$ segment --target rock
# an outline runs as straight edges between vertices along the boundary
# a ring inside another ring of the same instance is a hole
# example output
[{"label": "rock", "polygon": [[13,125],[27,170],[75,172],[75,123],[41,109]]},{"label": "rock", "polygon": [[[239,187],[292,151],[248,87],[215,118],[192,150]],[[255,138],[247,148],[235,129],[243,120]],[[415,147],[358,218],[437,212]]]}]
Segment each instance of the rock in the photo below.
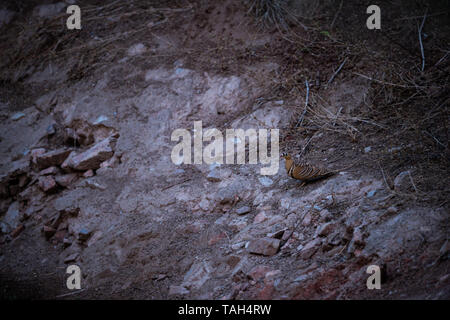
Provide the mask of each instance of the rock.
[{"label": "rock", "polygon": [[49,193],[53,192],[57,189],[57,185],[55,179],[51,176],[42,176],[44,177],[40,177],[39,180],[38,184],[41,190],[45,192],[45,193]]},{"label": "rock", "polygon": [[108,117],[104,115],[100,115],[93,123],[95,125],[96,125],[108,120]]},{"label": "rock", "polygon": [[64,259],[64,263],[69,263],[74,262],[78,259],[79,255],[79,253],[74,253],[72,254],[71,254]]},{"label": "rock", "polygon": [[22,224],[21,224],[18,226],[12,231],[11,236],[14,238],[18,236],[25,228],[26,227]]},{"label": "rock", "polygon": [[281,229],[283,230],[279,230],[272,233],[267,234],[267,237],[272,238],[280,239],[284,238],[283,236],[286,230],[287,229]]},{"label": "rock", "polygon": [[217,170],[213,169],[208,173],[207,177],[206,177],[208,181],[215,182],[220,182],[221,180],[220,174]]},{"label": "rock", "polygon": [[78,234],[78,240],[82,242],[88,240],[91,234],[91,231],[88,230],[84,228],[80,230]]},{"label": "rock", "polygon": [[16,200],[16,202],[14,202],[9,206],[7,211],[5,215],[1,221],[5,224],[4,231],[7,231],[3,233],[8,233],[17,228],[20,222],[20,215],[19,204]]},{"label": "rock", "polygon": [[83,177],[87,178],[90,177],[94,176],[94,173],[92,169],[91,169],[87,170],[87,171],[83,173]]},{"label": "rock", "polygon": [[57,230],[49,226],[44,225],[43,229],[42,230],[46,239],[50,239],[55,233],[56,231]]},{"label": "rock", "polygon": [[182,286],[172,286],[174,285],[170,286],[168,295],[170,296],[175,295],[184,295],[189,294],[189,290]]},{"label": "rock", "polygon": [[280,241],[279,239],[269,238],[261,238],[263,239],[258,239],[250,241],[248,245],[247,250],[251,253],[269,256],[275,255],[277,253],[280,246]]},{"label": "rock", "polygon": [[243,206],[236,210],[236,213],[239,215],[243,215],[250,212],[251,210],[252,209],[248,206]]},{"label": "rock", "polygon": [[47,127],[46,132],[48,136],[53,136],[56,132],[56,125],[53,123],[51,124]]},{"label": "rock", "polygon": [[31,160],[33,165],[37,166],[37,157],[41,155],[45,154],[46,150],[47,149],[41,148],[36,148],[38,149],[33,149],[30,154],[31,156]]},{"label": "rock", "polygon": [[258,265],[251,269],[249,273],[247,275],[249,278],[255,281],[258,281],[264,278],[268,272],[272,271],[272,269],[270,267],[262,265]]},{"label": "rock", "polygon": [[77,178],[77,174],[73,173],[68,173],[70,174],[60,175],[55,177],[55,180],[57,184],[61,186],[66,188],[74,182],[75,182]]},{"label": "rock", "polygon": [[320,212],[320,220],[324,222],[329,222],[333,216],[327,209],[325,209]]},{"label": "rock", "polygon": [[182,286],[189,289],[197,289],[201,288],[206,281],[209,280],[211,271],[212,271],[208,263],[206,262],[200,262],[192,265],[190,269],[186,274],[183,281]]},{"label": "rock", "polygon": [[302,259],[308,259],[312,257],[315,254],[319,247],[321,243],[320,239],[314,239],[306,244],[300,251],[299,253]]},{"label": "rock", "polygon": [[310,213],[308,212],[303,219],[302,224],[303,226],[307,226],[311,223],[312,219],[312,217]]},{"label": "rock", "polygon": [[211,246],[221,241],[222,240],[227,238],[227,236],[225,232],[218,232],[209,237],[208,244],[210,246]]},{"label": "rock", "polygon": [[36,6],[33,10],[33,15],[42,18],[48,18],[56,15],[63,12],[63,10],[66,6],[67,5],[63,2],[57,2],[59,3],[49,4],[45,4]]},{"label": "rock", "polygon": [[127,54],[130,56],[134,56],[142,54],[147,50],[147,48],[144,44],[140,43],[137,43],[128,49]]},{"label": "rock", "polygon": [[336,228],[338,224],[334,222],[329,222],[322,225],[318,228],[317,235],[323,237],[325,237],[332,233]]},{"label": "rock", "polygon": [[264,177],[259,177],[258,179],[259,181],[263,186],[267,187],[273,184],[273,180],[267,177],[263,176]]},{"label": "rock", "polygon": [[58,168],[53,166],[51,167],[50,167],[39,172],[40,177],[41,176],[50,175],[56,175],[58,172]]},{"label": "rock", "polygon": [[84,171],[91,169],[95,170],[99,168],[101,163],[112,157],[114,153],[114,149],[116,141],[115,137],[111,136],[103,140],[96,144],[92,147],[85,151],[77,155],[71,154],[67,161],[65,165],[75,170]]},{"label": "rock", "polygon": [[412,191],[413,186],[411,182],[410,171],[404,171],[397,175],[394,180],[394,188],[396,191],[403,192],[407,192]]},{"label": "rock", "polygon": [[24,117],[25,117],[25,114],[22,112],[18,112],[11,116],[11,120],[15,121],[19,120]]},{"label": "rock", "polygon": [[260,223],[268,219],[267,214],[266,216],[265,212],[261,212],[257,214],[254,219],[254,223]]},{"label": "rock", "polygon": [[71,150],[67,149],[59,149],[41,154],[40,154],[36,156],[36,160],[37,164],[40,169],[44,169],[53,166],[58,166],[60,165],[64,162],[71,152]]},{"label": "rock", "polygon": [[94,181],[86,181],[85,185],[90,188],[93,189],[98,189],[103,191],[107,189],[107,187],[103,185],[101,185]]},{"label": "rock", "polygon": [[388,214],[394,214],[398,212],[398,209],[396,207],[392,206],[388,208],[387,211]]}]

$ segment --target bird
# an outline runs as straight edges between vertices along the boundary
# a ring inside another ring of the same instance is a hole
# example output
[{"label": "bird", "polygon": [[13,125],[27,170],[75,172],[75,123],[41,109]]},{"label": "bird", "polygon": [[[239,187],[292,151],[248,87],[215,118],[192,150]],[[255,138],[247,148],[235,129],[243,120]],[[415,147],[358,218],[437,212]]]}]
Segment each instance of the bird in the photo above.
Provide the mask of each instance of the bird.
[{"label": "bird", "polygon": [[284,153],[280,156],[285,159],[285,167],[288,175],[293,178],[302,181],[301,187],[307,183],[329,177],[335,174],[341,170],[332,171],[322,168],[316,167],[304,162],[296,164],[290,154]]}]

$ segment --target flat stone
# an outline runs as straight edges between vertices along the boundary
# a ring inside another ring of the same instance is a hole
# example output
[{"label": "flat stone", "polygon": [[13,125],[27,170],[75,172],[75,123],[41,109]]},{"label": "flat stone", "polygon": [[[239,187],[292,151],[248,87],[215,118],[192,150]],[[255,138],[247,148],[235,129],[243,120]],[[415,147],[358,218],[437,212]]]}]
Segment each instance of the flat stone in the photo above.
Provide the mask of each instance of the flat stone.
[{"label": "flat stone", "polygon": [[77,178],[77,174],[73,173],[68,173],[70,174],[60,175],[55,177],[55,180],[57,184],[63,187],[67,187],[66,188],[74,182],[75,182]]},{"label": "flat stone", "polygon": [[279,239],[269,238],[263,238],[261,239],[251,240],[248,245],[247,250],[251,253],[269,256],[275,255],[277,253],[280,246],[280,241]]},{"label": "flat stone", "polygon": [[213,170],[209,172],[207,176],[207,180],[211,182],[220,182],[221,180],[221,178],[219,172],[217,170],[213,169]]},{"label": "flat stone", "polygon": [[336,228],[337,227],[337,223],[333,222],[329,222],[324,224],[323,224],[318,228],[317,235],[323,237],[325,237],[332,233]]},{"label": "flat stone", "polygon": [[182,286],[172,286],[174,285],[170,286],[168,295],[170,296],[175,295],[184,295],[189,294],[189,290]]},{"label": "flat stone", "polygon": [[75,262],[79,256],[79,253],[75,253],[71,254],[64,259],[64,263],[68,263]]},{"label": "flat stone", "polygon": [[116,138],[111,136],[103,140],[96,144],[92,147],[85,151],[77,155],[71,154],[67,161],[65,165],[75,170],[84,171],[91,169],[95,170],[99,168],[101,163],[112,157],[114,153],[114,149]]},{"label": "flat stone", "polygon": [[60,165],[64,162],[71,152],[71,150],[67,149],[57,149],[43,154],[39,154],[36,156],[36,160],[37,164],[40,169],[44,169],[53,166],[58,166]]},{"label": "flat stone", "polygon": [[244,206],[236,210],[236,213],[239,215],[243,215],[250,212],[251,210],[252,209],[248,206]]},{"label": "flat stone", "polygon": [[300,251],[300,255],[302,259],[308,259],[312,257],[315,254],[319,247],[321,243],[320,239],[314,239],[306,244]]},{"label": "flat stone", "polygon": [[58,172],[59,171],[57,167],[51,166],[53,167],[48,167],[48,168],[43,170],[39,172],[39,175],[43,176],[48,175],[56,175]]}]

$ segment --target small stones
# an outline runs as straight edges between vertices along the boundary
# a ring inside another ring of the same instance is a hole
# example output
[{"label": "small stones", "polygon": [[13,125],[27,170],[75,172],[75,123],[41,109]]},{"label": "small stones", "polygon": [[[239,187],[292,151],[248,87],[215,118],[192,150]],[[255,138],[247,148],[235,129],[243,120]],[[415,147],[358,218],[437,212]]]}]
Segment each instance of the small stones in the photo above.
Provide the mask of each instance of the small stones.
[{"label": "small stones", "polygon": [[399,211],[398,210],[396,207],[392,206],[388,208],[387,211],[388,214],[395,214]]},{"label": "small stones", "polygon": [[75,182],[77,178],[77,174],[73,173],[70,173],[68,174],[57,176],[55,178],[56,183],[61,186],[66,188],[74,182]]},{"label": "small stones", "polygon": [[271,256],[276,254],[277,253],[280,246],[280,241],[279,239],[269,238],[261,238],[263,239],[258,239],[250,241],[247,247],[247,250],[251,253],[258,254],[266,256]]},{"label": "small stones", "polygon": [[84,228],[80,230],[78,234],[78,240],[82,242],[83,242],[89,239],[90,235],[91,235],[91,231],[88,230]]},{"label": "small stones", "polygon": [[263,176],[264,177],[259,177],[258,179],[261,184],[266,187],[271,186],[273,184],[273,180],[267,177]]},{"label": "small stones", "polygon": [[264,211],[263,211],[259,213],[255,216],[254,221],[254,223],[260,223],[268,219],[268,218]]},{"label": "small stones", "polygon": [[321,243],[321,240],[319,239],[314,239],[306,244],[300,251],[299,253],[301,258],[304,259],[308,259],[312,257],[317,251]]},{"label": "small stones", "polygon": [[40,177],[39,180],[38,184],[41,190],[45,192],[46,193],[50,193],[54,192],[57,188],[57,184],[55,180],[52,176],[42,176],[44,177]]},{"label": "small stones", "polygon": [[302,221],[302,225],[305,226],[311,225],[310,224],[312,220],[312,217],[310,213],[308,212],[305,216]]},{"label": "small stones", "polygon": [[47,136],[53,136],[56,132],[56,125],[53,123],[49,125],[46,129]]},{"label": "small stones", "polygon": [[236,213],[239,215],[243,215],[249,213],[251,210],[252,209],[248,206],[243,206],[236,210]]},{"label": "small stones", "polygon": [[51,238],[56,232],[56,229],[53,228],[49,226],[44,225],[42,230],[47,240]]},{"label": "small stones", "polygon": [[39,175],[43,176],[48,175],[56,175],[58,172],[58,168],[53,166],[52,167],[48,167],[48,168],[43,170],[39,172]]},{"label": "small stones", "polygon": [[91,169],[87,170],[87,171],[83,173],[83,177],[87,178],[90,177],[94,176],[94,173],[92,169]]},{"label": "small stones", "polygon": [[333,222],[329,222],[322,225],[318,228],[317,235],[321,237],[325,237],[332,233],[336,228],[337,227],[337,223]]},{"label": "small stones", "polygon": [[213,170],[209,172],[207,176],[207,180],[211,182],[220,182],[221,180],[220,174],[217,170],[213,169]]},{"label": "small stones", "polygon": [[26,116],[25,113],[21,112],[19,112],[15,113],[15,114],[11,116],[11,120],[16,121],[21,119]]},{"label": "small stones", "polygon": [[75,253],[71,254],[64,259],[64,263],[68,264],[69,263],[74,262],[78,259],[79,255],[79,253]]},{"label": "small stones", "polygon": [[178,295],[184,295],[189,294],[189,290],[182,286],[172,286],[174,285],[170,286],[168,294],[169,296]]}]

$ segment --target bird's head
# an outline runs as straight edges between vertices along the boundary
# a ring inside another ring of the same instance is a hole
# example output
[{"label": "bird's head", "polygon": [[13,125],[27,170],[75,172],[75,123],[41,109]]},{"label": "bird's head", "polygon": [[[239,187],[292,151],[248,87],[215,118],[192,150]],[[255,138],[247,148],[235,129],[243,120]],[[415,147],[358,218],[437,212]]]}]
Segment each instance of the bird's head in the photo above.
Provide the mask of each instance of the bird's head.
[{"label": "bird's head", "polygon": [[291,160],[291,156],[287,153],[282,153],[281,156],[281,158],[284,158],[286,160]]}]

